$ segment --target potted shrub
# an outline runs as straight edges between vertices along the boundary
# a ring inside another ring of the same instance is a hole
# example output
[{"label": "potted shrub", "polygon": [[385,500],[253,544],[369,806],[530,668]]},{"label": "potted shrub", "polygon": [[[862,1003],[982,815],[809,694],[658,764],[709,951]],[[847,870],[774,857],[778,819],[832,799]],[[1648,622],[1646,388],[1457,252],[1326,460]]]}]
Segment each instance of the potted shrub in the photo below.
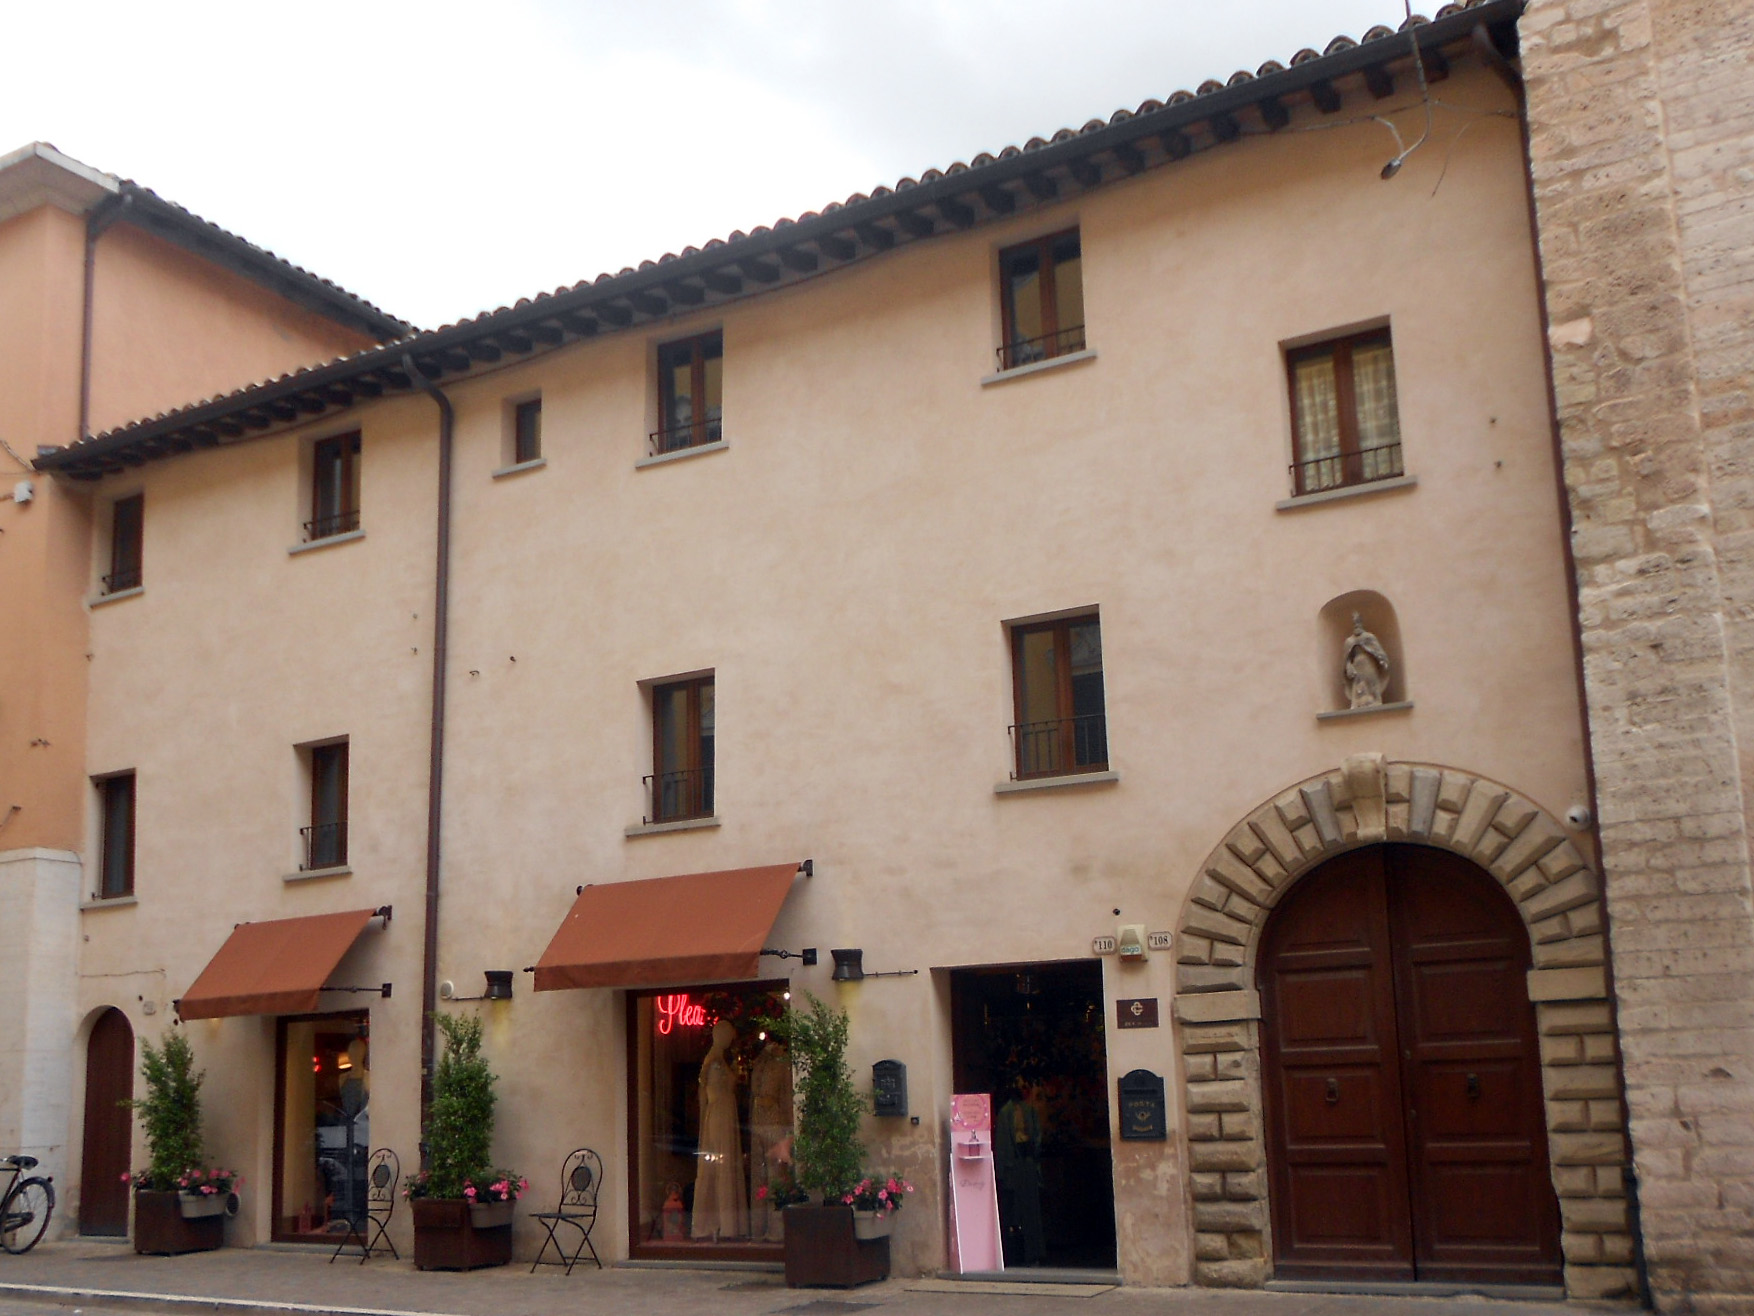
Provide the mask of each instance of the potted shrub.
[{"label": "potted shrub", "polygon": [[219,1248],[224,1242],[224,1218],[238,1211],[236,1191],[242,1179],[233,1171],[203,1167],[200,1092],[205,1073],[195,1073],[193,1051],[185,1035],[172,1030],[157,1048],[150,1042],[143,1043],[141,1069],[147,1095],[128,1103],[141,1119],[150,1159],[147,1168],[122,1177],[135,1188],[134,1237],[136,1252],[167,1255]]},{"label": "potted shrub", "polygon": [[415,1265],[421,1269],[465,1270],[508,1263],[512,1252],[512,1205],[528,1187],[527,1181],[513,1172],[491,1168],[496,1078],[481,1053],[482,1023],[478,1016],[436,1016],[436,1024],[444,1035],[444,1048],[434,1077],[433,1098],[427,1135],[428,1167],[408,1179],[403,1193],[411,1201],[415,1238]]},{"label": "potted shrub", "polygon": [[845,1058],[848,1039],[848,1015],[805,992],[808,1009],[789,1008],[774,1029],[787,1037],[792,1061],[797,1107],[793,1141],[794,1173],[797,1186],[815,1196],[815,1202],[785,1208],[785,1265],[787,1286],[847,1288],[884,1279],[890,1270],[888,1237],[859,1238],[855,1228],[854,1207],[861,1185],[864,1148],[859,1136],[863,1105]]}]

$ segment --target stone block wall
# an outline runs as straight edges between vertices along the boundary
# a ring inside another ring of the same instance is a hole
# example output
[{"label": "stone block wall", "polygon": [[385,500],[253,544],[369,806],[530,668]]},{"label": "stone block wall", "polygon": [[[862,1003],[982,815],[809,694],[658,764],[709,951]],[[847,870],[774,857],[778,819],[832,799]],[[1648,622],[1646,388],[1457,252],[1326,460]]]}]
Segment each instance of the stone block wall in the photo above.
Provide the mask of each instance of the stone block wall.
[{"label": "stone block wall", "polygon": [[1566,489],[1570,506],[1602,853],[1632,1137],[1653,1293],[1662,1310],[1754,1310],[1754,927],[1749,838],[1754,740],[1754,5],[1706,0],[1531,0],[1521,23],[1530,153]]}]

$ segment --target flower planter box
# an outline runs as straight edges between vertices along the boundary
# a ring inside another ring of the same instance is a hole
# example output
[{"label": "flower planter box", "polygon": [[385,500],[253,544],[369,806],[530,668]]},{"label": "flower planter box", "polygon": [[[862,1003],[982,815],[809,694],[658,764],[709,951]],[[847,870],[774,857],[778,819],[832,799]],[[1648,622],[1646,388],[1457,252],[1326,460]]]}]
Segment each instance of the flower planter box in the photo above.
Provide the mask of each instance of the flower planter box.
[{"label": "flower planter box", "polygon": [[173,1255],[220,1248],[224,1242],[224,1199],[220,1199],[219,1212],[194,1218],[186,1218],[182,1208],[181,1193],[173,1192],[137,1191],[135,1195],[133,1234],[135,1251],[140,1254]]},{"label": "flower planter box", "polygon": [[784,1209],[785,1273],[788,1287],[850,1288],[887,1279],[890,1267],[889,1241],[887,1235],[863,1240],[856,1235],[853,1209],[843,1205],[797,1205]]},{"label": "flower planter box", "polygon": [[474,1208],[465,1200],[421,1198],[411,1203],[415,1238],[415,1266],[423,1270],[467,1270],[508,1264],[512,1254],[512,1227],[510,1221],[510,1203],[488,1205],[506,1207],[504,1224],[481,1227],[472,1218]]}]

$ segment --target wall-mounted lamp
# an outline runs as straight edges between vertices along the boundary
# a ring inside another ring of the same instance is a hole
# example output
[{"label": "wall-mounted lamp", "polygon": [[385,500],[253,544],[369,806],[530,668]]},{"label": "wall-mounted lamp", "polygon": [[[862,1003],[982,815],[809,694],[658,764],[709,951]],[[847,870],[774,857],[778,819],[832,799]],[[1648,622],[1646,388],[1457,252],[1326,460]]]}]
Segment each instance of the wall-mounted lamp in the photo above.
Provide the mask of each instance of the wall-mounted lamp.
[{"label": "wall-mounted lamp", "polygon": [[484,970],[485,989],[482,994],[474,996],[456,996],[455,984],[448,979],[439,984],[438,993],[443,1000],[459,1002],[483,1000],[498,1001],[510,1001],[513,997],[512,983],[513,971],[505,970]]}]

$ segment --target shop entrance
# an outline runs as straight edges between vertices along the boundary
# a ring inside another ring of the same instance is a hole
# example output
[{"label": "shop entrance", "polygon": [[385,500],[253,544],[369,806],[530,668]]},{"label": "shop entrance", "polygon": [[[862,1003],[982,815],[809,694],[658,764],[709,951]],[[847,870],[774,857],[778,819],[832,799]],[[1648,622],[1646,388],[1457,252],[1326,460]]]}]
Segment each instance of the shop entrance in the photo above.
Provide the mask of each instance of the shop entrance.
[{"label": "shop entrance", "polygon": [[1101,966],[1096,961],[1070,961],[951,971],[955,1092],[991,1094],[994,1113],[994,1155],[1006,1267],[1112,1268],[1117,1263]]},{"label": "shop entrance", "polygon": [[711,985],[628,994],[631,1255],[637,1258],[779,1260],[783,1255],[783,1224],[775,1207],[789,1181],[793,1099],[790,1052],[764,1025],[783,1014],[790,997],[786,982]]},{"label": "shop entrance", "polygon": [[367,1165],[369,1154],[370,1047],[368,1017],[363,1011],[315,1016],[281,1017],[278,1029],[278,1068],[273,1196],[273,1237],[275,1241],[331,1243],[352,1224],[363,1229],[367,1211]]},{"label": "shop entrance", "polygon": [[134,1037],[130,1024],[121,1010],[111,1007],[98,1018],[89,1034],[85,1086],[85,1111],[79,1197],[79,1233],[89,1236],[124,1236],[128,1231],[129,1188],[123,1177],[128,1172],[133,1118],[125,1104],[133,1095]]},{"label": "shop entrance", "polygon": [[1383,845],[1348,852],[1320,866],[1296,884],[1268,922],[1258,960],[1263,1020],[1263,1079],[1277,1277],[1558,1284],[1561,1277],[1558,1206],[1550,1178],[1534,1010],[1528,998],[1529,938],[1518,913],[1495,879],[1458,855],[1421,846]]}]

